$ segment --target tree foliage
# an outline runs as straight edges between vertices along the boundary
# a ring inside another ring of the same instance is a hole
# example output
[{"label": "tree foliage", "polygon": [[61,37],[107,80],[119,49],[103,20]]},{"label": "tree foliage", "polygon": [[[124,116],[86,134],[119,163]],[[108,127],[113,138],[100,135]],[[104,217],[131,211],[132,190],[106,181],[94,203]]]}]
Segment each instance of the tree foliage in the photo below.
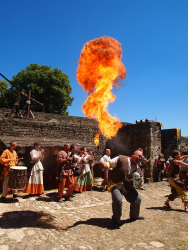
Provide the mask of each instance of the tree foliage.
[{"label": "tree foliage", "polygon": [[14,93],[15,95],[14,91],[15,93],[14,89],[13,92],[9,87],[8,89],[9,85],[5,80],[1,81],[3,80],[0,80],[0,107],[3,108],[9,108],[9,104],[10,106],[11,102],[14,102]]},{"label": "tree foliage", "polygon": [[[69,82],[67,75],[57,68],[53,69],[49,66],[42,65],[42,67],[36,63],[35,64],[31,64],[24,69],[18,72],[18,74],[13,76],[12,80],[10,80],[11,84],[9,89],[4,86],[1,82],[5,82],[0,80],[0,86],[4,87],[4,94],[11,108],[16,100],[18,91],[22,91],[27,94],[30,89],[31,91],[31,97],[41,103],[45,104],[45,112],[51,113],[55,113],[59,114],[68,115],[67,108],[71,105],[74,98],[70,96],[72,89]],[[26,98],[22,98],[20,101],[20,105],[22,108],[26,101]],[[0,101],[0,107],[3,107],[1,100]],[[4,98],[1,94],[0,99]],[[13,101],[13,97],[14,95],[14,103]]]}]

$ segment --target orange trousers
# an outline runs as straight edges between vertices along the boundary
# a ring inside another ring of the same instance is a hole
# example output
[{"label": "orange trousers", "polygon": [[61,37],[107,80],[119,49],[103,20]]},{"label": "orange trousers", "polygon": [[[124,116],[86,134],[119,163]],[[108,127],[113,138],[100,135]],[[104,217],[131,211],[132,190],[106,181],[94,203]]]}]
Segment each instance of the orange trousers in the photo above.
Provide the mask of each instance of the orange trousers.
[{"label": "orange trousers", "polygon": [[60,198],[62,197],[65,186],[67,186],[67,190],[68,189],[66,194],[65,196],[67,197],[71,197],[74,187],[75,183],[74,185],[74,176],[72,175],[64,175],[63,178],[59,184],[58,192],[58,196],[56,197]]}]

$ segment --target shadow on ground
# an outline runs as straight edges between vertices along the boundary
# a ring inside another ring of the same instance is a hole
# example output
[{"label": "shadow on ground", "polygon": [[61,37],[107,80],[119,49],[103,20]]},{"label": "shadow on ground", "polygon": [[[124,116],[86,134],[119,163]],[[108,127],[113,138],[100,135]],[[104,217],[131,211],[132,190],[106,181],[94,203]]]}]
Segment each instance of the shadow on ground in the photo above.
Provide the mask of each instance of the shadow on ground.
[{"label": "shadow on ground", "polygon": [[[117,229],[112,222],[112,219],[108,218],[93,218],[89,219],[85,221],[79,221],[73,224],[73,225],[66,228],[67,229],[73,228],[80,225],[87,225],[96,226],[104,228],[111,230]],[[123,226],[123,224],[130,223],[134,222],[133,221],[129,219],[125,220],[122,220],[121,222],[121,226]]]},{"label": "shadow on ground", "polygon": [[35,200],[39,201],[52,202],[57,201],[57,192],[49,192],[51,193],[46,193],[46,196],[40,196]]},{"label": "shadow on ground", "polygon": [[176,209],[170,208],[166,206],[162,206],[164,207],[150,207],[145,209],[152,210],[156,210],[169,211],[183,212],[186,212],[184,210],[180,209]]},{"label": "shadow on ground", "polygon": [[94,191],[101,192],[101,188],[97,186],[93,186],[92,189]]},{"label": "shadow on ground", "polygon": [[[6,203],[17,203],[18,201],[18,199],[16,198],[6,198]],[[0,201],[1,203],[1,199]]]},{"label": "shadow on ground", "polygon": [[17,211],[7,212],[3,213],[1,217],[0,218],[0,228],[8,229],[10,228],[14,228],[33,227],[50,229],[64,230],[64,228],[61,228],[55,225],[54,217],[52,215],[42,212],[34,212],[30,210],[26,210],[28,211]]}]

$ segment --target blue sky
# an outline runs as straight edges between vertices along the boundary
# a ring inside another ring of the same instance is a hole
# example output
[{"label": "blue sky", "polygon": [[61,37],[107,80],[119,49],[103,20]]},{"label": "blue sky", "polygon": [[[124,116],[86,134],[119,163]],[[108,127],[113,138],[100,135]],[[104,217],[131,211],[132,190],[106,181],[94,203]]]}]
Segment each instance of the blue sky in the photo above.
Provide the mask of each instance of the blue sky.
[{"label": "blue sky", "polygon": [[112,89],[116,97],[115,102],[109,105],[109,114],[119,117],[120,121],[133,123],[137,120],[146,119],[161,121],[164,129],[179,128],[183,136],[188,136],[187,96],[188,68],[188,1],[183,0],[71,0],[1,0],[0,17],[0,72],[9,79],[30,64],[48,65],[54,68],[58,68],[68,75],[72,88],[73,104],[68,109],[70,116],[84,116],[81,108],[88,95],[76,81],[76,72],[81,51],[85,43],[96,38],[106,35],[114,38],[121,43],[123,54],[122,61],[127,69],[127,76],[122,82],[119,89]]}]

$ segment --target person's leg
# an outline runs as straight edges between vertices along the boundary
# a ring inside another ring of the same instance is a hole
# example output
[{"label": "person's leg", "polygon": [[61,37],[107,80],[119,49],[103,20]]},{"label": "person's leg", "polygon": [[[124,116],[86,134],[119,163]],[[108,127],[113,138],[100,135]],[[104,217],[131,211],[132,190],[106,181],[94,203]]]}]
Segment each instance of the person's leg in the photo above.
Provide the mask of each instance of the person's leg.
[{"label": "person's leg", "polygon": [[70,198],[71,196],[75,185],[74,181],[74,177],[75,176],[71,175],[67,177],[67,190],[68,188],[66,195],[65,196],[66,198]]},{"label": "person's leg", "polygon": [[186,176],[184,184],[185,184],[185,189],[188,190],[188,174],[187,172]]},{"label": "person's leg", "polygon": [[112,195],[112,209],[113,215],[112,217],[113,221],[119,224],[120,224],[120,220],[122,213],[122,195],[120,190],[116,188],[113,188],[111,193]]},{"label": "person's leg", "polygon": [[144,166],[142,169],[141,167],[142,176],[140,182],[141,180],[141,185],[139,189],[144,190],[145,189],[144,186],[144,169],[145,171]]},{"label": "person's leg", "polygon": [[161,172],[157,171],[157,182],[161,181],[160,180],[160,173]]},{"label": "person's leg", "polygon": [[8,192],[8,186],[9,176],[4,176],[3,185],[2,197],[6,198],[5,197],[7,196]]},{"label": "person's leg", "polygon": [[179,174],[180,180],[184,183],[186,191],[188,188],[188,176],[187,171],[180,171]]},{"label": "person's leg", "polygon": [[105,170],[103,171],[104,175],[104,179],[101,185],[101,189],[105,189],[108,183],[108,170]]},{"label": "person's leg", "polygon": [[[182,201],[185,201],[183,200],[187,201],[187,194],[185,190],[185,187],[182,185],[177,182],[179,181],[175,181],[177,180],[173,178],[169,178],[169,182],[170,184],[173,188],[173,192],[175,192],[174,189],[175,189],[177,194],[181,197]],[[170,199],[171,201],[175,199]]]},{"label": "person's leg", "polygon": [[140,212],[141,198],[136,189],[134,188],[132,189],[131,189],[128,193],[124,195],[126,199],[130,204],[130,219],[137,219],[139,215]]},{"label": "person's leg", "polygon": [[163,181],[164,177],[164,170],[162,170],[161,173],[161,181]]},{"label": "person's leg", "polygon": [[[165,206],[169,207],[170,209],[170,205],[169,203],[170,201],[174,201],[178,196],[178,195],[182,196],[182,194],[186,196],[185,192],[182,193],[182,191],[181,193],[182,189],[181,188],[176,185],[174,178],[170,177],[169,178],[169,183],[171,186],[171,194],[170,194],[165,202]],[[181,189],[181,191],[180,190]]]},{"label": "person's leg", "polygon": [[178,194],[176,190],[172,185],[171,187],[171,194],[170,194],[165,202],[165,206],[169,207],[170,209],[171,207],[169,203],[170,201],[174,201],[178,196]]},{"label": "person's leg", "polygon": [[144,182],[144,176],[145,168],[143,166],[141,169],[143,180],[143,184]]},{"label": "person's leg", "polygon": [[141,184],[139,188],[141,190],[145,190],[144,185],[143,177],[141,177],[140,182]]},{"label": "person's leg", "polygon": [[13,197],[16,198],[18,193],[18,190],[14,189],[15,190],[12,190]]},{"label": "person's leg", "polygon": [[181,198],[183,203],[188,202],[188,198],[187,193],[185,189],[184,185],[182,185],[177,182],[176,181],[177,180],[174,180],[175,182],[174,188],[175,188],[177,193]]},{"label": "person's leg", "polygon": [[162,181],[161,180],[161,171],[158,171],[158,182]]},{"label": "person's leg", "polygon": [[63,192],[65,187],[66,181],[66,176],[63,176],[63,177],[60,183],[59,184],[58,190],[58,194],[57,198],[59,199],[62,198]]}]

